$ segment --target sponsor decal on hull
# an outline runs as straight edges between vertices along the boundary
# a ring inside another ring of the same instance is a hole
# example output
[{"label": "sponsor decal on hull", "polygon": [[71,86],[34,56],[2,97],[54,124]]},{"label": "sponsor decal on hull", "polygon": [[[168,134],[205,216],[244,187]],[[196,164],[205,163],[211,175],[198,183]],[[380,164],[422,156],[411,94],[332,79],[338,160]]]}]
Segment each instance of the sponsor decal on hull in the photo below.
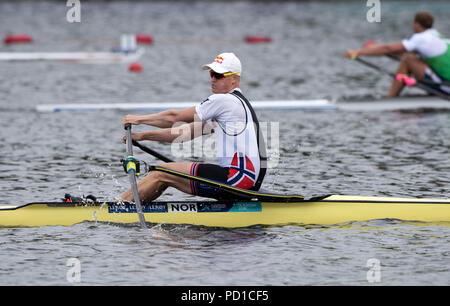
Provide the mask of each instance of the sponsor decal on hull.
[{"label": "sponsor decal on hull", "polygon": [[[161,202],[145,203],[141,206],[144,213],[196,213],[233,212],[262,212],[262,206],[260,202],[217,202],[207,201],[205,202]],[[137,213],[136,207],[134,203],[116,203],[108,205],[108,213]]]}]

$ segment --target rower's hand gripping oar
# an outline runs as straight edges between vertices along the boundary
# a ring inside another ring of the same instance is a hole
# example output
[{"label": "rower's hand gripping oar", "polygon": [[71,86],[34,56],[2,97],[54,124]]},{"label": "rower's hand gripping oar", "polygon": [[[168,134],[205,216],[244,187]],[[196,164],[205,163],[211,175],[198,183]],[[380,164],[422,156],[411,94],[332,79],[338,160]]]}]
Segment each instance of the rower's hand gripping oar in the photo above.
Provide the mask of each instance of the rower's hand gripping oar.
[{"label": "rower's hand gripping oar", "polygon": [[141,226],[144,230],[146,228],[145,219],[143,213],[138,191],[137,186],[136,175],[138,174],[137,167],[137,163],[136,159],[133,155],[132,143],[131,128],[131,123],[125,124],[126,136],[127,153],[127,157],[124,161],[124,167],[129,176],[131,186],[136,207],[136,208]]}]

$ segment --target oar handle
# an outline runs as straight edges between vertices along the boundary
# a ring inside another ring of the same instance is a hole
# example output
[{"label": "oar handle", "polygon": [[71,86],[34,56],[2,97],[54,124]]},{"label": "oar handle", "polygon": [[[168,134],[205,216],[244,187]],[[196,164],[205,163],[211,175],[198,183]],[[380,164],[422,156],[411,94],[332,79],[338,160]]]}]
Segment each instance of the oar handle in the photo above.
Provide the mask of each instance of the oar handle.
[{"label": "oar handle", "polygon": [[133,154],[132,142],[131,129],[131,125],[130,123],[126,123],[124,127],[126,131],[126,136],[127,154],[130,156],[134,155]]},{"label": "oar handle", "polygon": [[152,149],[147,147],[132,139],[131,134],[131,125],[130,123],[126,123],[124,127],[127,133],[126,138],[132,140],[131,142],[129,144],[127,140],[127,149],[128,155],[133,155],[132,146],[133,145],[139,148],[143,151],[159,159],[164,162],[168,163],[170,162],[174,162],[173,160],[159,153]]},{"label": "oar handle", "polygon": [[131,128],[131,124],[127,123],[124,127],[126,131],[126,137],[127,153],[128,157],[126,158],[132,163],[126,169],[129,177],[132,191],[140,223],[142,228],[145,229],[146,227],[145,220],[142,209],[141,203],[137,186],[136,175],[136,161],[133,156],[132,143]]}]

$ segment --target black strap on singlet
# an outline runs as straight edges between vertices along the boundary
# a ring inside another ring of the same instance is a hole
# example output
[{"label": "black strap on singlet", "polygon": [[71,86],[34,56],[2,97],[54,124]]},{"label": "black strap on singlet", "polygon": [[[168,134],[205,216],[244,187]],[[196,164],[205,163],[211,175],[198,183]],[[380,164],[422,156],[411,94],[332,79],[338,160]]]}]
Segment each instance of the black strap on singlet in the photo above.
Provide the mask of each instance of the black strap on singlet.
[{"label": "black strap on singlet", "polygon": [[258,191],[260,188],[266,173],[267,163],[266,145],[265,144],[264,137],[260,128],[258,120],[255,112],[249,101],[243,96],[241,92],[234,90],[231,94],[235,96],[242,101],[244,101],[250,111],[254,123],[256,128],[256,135],[257,139],[258,151],[260,159],[260,169],[259,174],[254,186],[249,189],[253,190]]}]

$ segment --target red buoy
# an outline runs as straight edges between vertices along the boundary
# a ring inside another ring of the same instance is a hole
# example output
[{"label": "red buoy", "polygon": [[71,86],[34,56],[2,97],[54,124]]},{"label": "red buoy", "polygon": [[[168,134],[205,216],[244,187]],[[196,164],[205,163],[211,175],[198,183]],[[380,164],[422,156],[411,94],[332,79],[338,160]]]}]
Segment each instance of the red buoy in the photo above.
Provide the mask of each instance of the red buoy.
[{"label": "red buoy", "polygon": [[8,35],[4,38],[4,42],[5,44],[20,43],[30,43],[32,40],[31,36],[24,34],[21,34],[17,35]]},{"label": "red buoy", "polygon": [[144,44],[151,44],[153,43],[153,39],[152,36],[144,34],[136,34],[136,42]]},{"label": "red buoy", "polygon": [[138,62],[134,62],[129,65],[129,71],[132,72],[141,72],[143,68],[142,69],[142,65]]},{"label": "red buoy", "polygon": [[249,43],[268,43],[272,41],[272,38],[267,36],[246,36],[245,39],[246,42]]}]

